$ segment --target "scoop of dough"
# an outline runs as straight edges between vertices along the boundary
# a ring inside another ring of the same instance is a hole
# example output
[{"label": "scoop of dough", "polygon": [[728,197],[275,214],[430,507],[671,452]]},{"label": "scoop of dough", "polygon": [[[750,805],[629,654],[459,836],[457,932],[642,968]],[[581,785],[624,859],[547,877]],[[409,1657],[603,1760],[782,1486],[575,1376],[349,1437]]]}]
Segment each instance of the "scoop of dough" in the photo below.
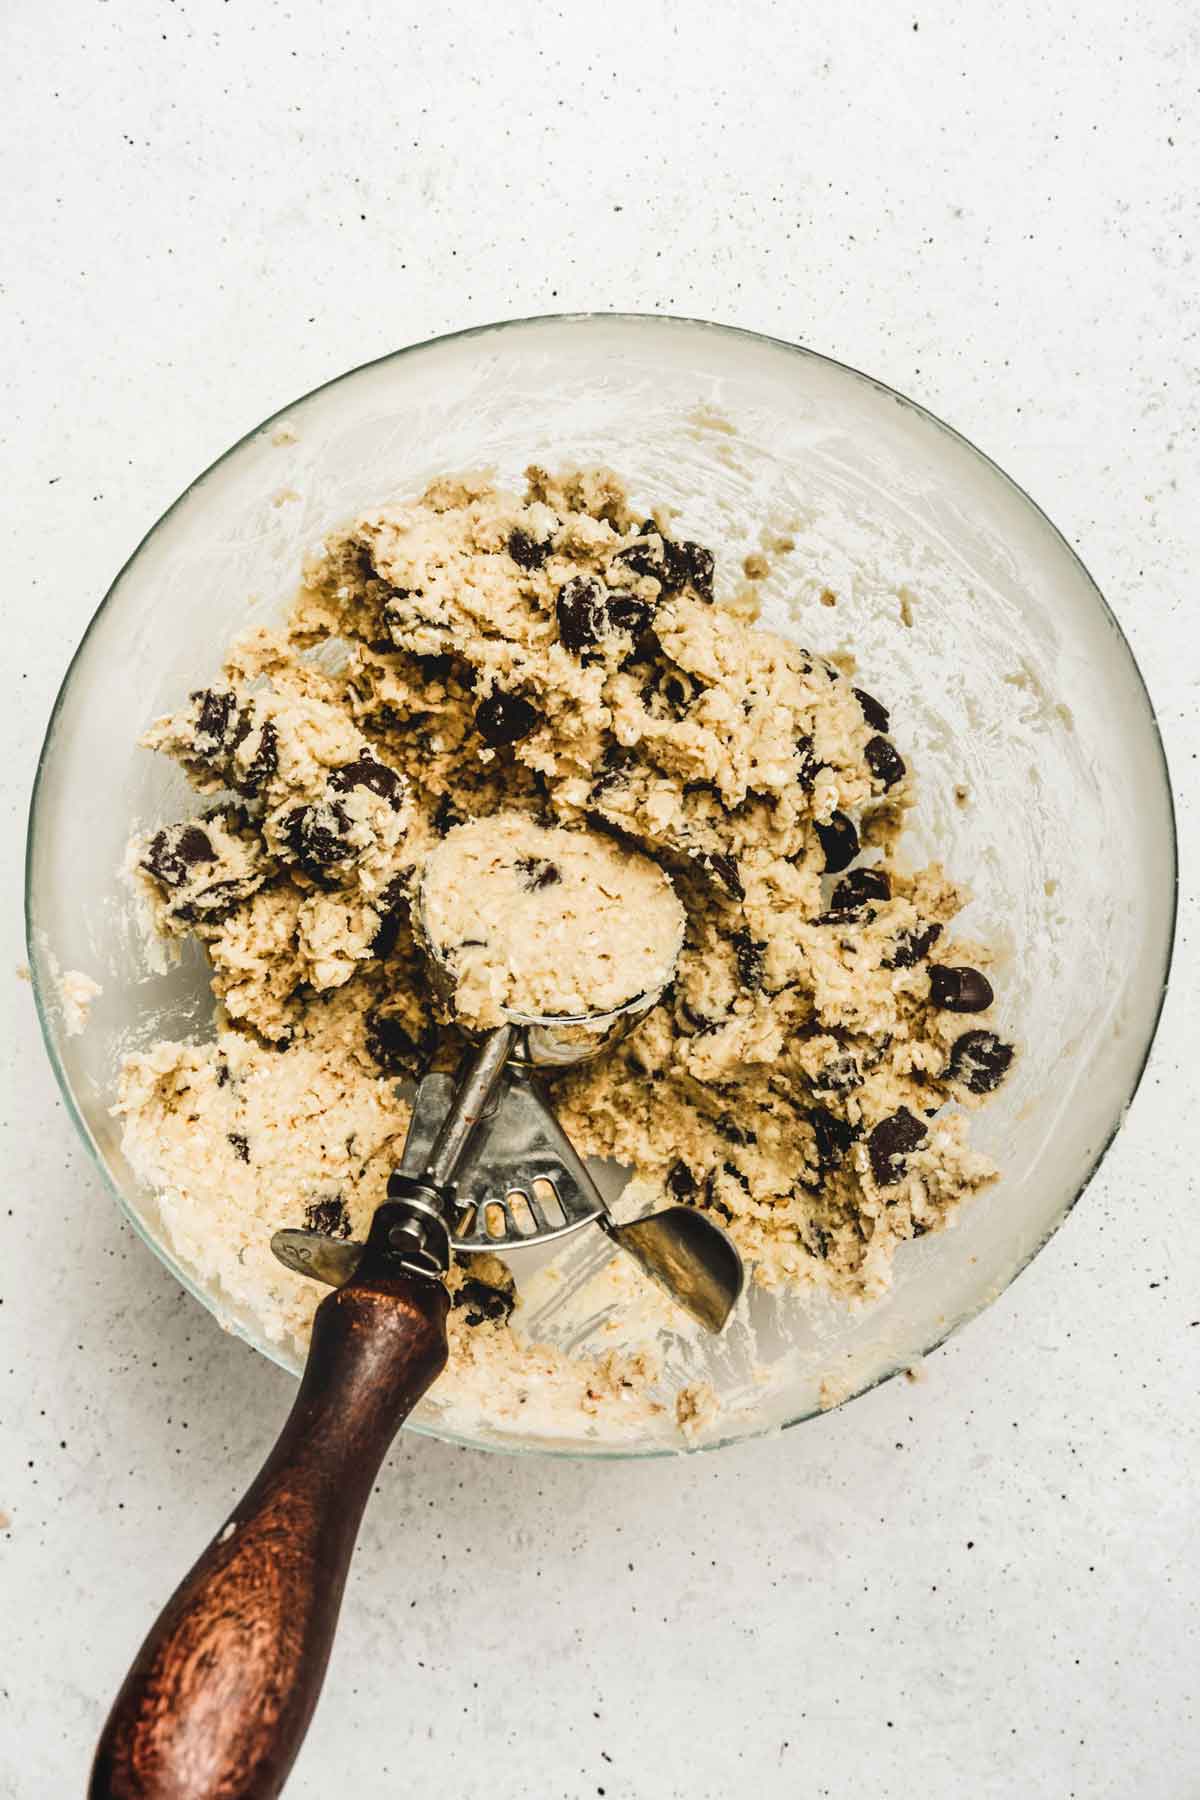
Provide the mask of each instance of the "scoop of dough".
[{"label": "scoop of dough", "polygon": [[586,831],[544,827],[516,813],[475,820],[453,829],[427,859],[421,890],[421,923],[433,953],[453,979],[455,1010],[464,1021],[480,1028],[497,1025],[508,1015],[568,1017],[614,1011],[645,994],[656,994],[670,979],[683,941],[685,913],[667,875],[652,861],[603,836]]}]

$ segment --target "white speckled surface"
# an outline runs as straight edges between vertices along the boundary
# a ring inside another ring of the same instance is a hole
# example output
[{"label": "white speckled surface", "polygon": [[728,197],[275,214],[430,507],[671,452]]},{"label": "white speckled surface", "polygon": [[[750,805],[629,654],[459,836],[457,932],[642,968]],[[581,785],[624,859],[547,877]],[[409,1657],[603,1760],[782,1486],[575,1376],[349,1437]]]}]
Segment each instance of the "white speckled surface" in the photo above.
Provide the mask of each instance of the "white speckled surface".
[{"label": "white speckled surface", "polygon": [[7,606],[2,738],[6,1108],[0,1240],[0,1797],[79,1794],[102,1713],[151,1614],[254,1468],[288,1401],[290,1381],[219,1330],[118,1223],[64,1116],[21,982],[20,839],[38,741],[62,671],[87,618],[138,537],[193,474],[260,418],[331,374],[407,341],[503,315],[610,306],[716,317],[807,341],[916,395],[986,449],[1040,500],[1087,560],[1129,634],[1157,703],[1180,796],[1185,896],[1174,986],[1154,1059],[1125,1131],[1079,1209],[1018,1285],[928,1364],[926,1381],[894,1384],[794,1434],[709,1459],[609,1467],[489,1460],[417,1440],[396,1447],[363,1535],[328,1689],[288,1794],[392,1797],[428,1781],[467,1799],[764,1796],[1174,1800],[1198,1792],[1196,1555],[1198,1296],[1194,867],[1200,548],[1197,513],[1195,21],[1186,3],[875,7],[679,4],[582,8],[387,5],[365,0],[324,8],[210,0],[17,0],[0,25],[5,240],[2,522]]}]

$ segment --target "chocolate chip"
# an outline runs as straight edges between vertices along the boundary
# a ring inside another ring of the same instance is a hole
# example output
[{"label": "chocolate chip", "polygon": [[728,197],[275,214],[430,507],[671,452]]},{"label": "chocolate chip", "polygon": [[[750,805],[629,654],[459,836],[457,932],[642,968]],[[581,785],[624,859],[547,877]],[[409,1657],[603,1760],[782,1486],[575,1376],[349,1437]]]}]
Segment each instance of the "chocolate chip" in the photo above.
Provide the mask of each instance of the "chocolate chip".
[{"label": "chocolate chip", "polygon": [[511,532],[508,541],[508,552],[512,559],[521,567],[527,570],[537,569],[543,566],[551,550],[550,540],[539,541],[523,529],[518,527]]},{"label": "chocolate chip", "polygon": [[633,749],[614,742],[607,747],[601,759],[601,769],[592,785],[591,798],[596,799],[613,787],[621,785],[627,778],[629,772],[637,765],[638,759]]},{"label": "chocolate chip", "polygon": [[832,893],[832,904],[836,907],[858,906],[873,900],[887,901],[891,896],[890,878],[882,868],[873,867],[853,870],[837,883]]},{"label": "chocolate chip", "polygon": [[[610,574],[619,580],[631,574],[637,577],[649,576],[661,579],[664,565],[664,549],[661,541],[636,541],[618,552],[609,566]],[[658,529],[651,520],[642,527],[642,538],[658,538]]]},{"label": "chocolate chip", "polygon": [[427,684],[446,684],[454,670],[455,658],[450,654],[418,654],[413,659],[419,668],[423,681]]},{"label": "chocolate chip", "polygon": [[439,799],[432,815],[432,823],[435,830],[442,837],[446,836],[451,829],[458,825],[466,822],[466,815],[459,809],[449,794],[443,794]]},{"label": "chocolate chip", "polygon": [[711,601],[713,597],[714,559],[711,551],[696,542],[687,540],[674,541],[664,537],[661,577],[664,587],[668,592],[676,592],[689,585],[704,600]]},{"label": "chocolate chip", "polygon": [[822,1107],[817,1107],[810,1110],[807,1116],[813,1132],[819,1168],[824,1171],[832,1170],[840,1165],[858,1133],[854,1126]]},{"label": "chocolate chip", "polygon": [[[709,1171],[704,1184],[703,1196],[704,1204],[713,1210],[727,1222],[732,1222],[734,1215],[732,1209],[719,1198],[717,1191],[717,1171],[714,1169]],[[732,1169],[733,1165],[725,1165],[727,1170]]]},{"label": "chocolate chip", "polygon": [[816,757],[813,738],[806,734],[798,739],[796,744],[797,766],[797,780],[804,792],[811,792],[818,772],[823,765]]},{"label": "chocolate chip", "polygon": [[329,1196],[306,1205],[304,1219],[306,1229],[331,1237],[344,1240],[349,1238],[351,1233],[351,1222],[345,1205],[340,1196]]},{"label": "chocolate chip", "polygon": [[209,753],[225,747],[231,735],[230,727],[236,713],[236,695],[230,690],[211,689],[197,691],[191,695],[193,702],[199,702],[200,709],[193,733],[197,739],[202,736],[212,741]]},{"label": "chocolate chip", "polygon": [[235,784],[239,793],[250,795],[257,795],[262,787],[278,771],[278,733],[272,720],[266,720],[261,727],[258,746],[253,757]]},{"label": "chocolate chip", "polygon": [[915,929],[905,927],[896,933],[891,951],[881,959],[881,967],[891,970],[912,967],[925,958],[942,932],[942,924],[931,923]]},{"label": "chocolate chip", "polygon": [[815,829],[824,852],[824,872],[836,874],[845,870],[858,854],[860,847],[858,832],[853,822],[844,812],[838,810],[833,812],[828,823],[815,823]]},{"label": "chocolate chip", "polygon": [[352,846],[343,834],[349,830],[351,822],[349,816],[337,801],[303,806],[292,810],[283,822],[283,837],[299,864],[306,872],[319,878],[330,868],[343,861],[351,854]]},{"label": "chocolate chip", "polygon": [[187,824],[166,827],[153,837],[141,865],[169,888],[181,887],[188,879],[191,868],[198,864],[210,864],[218,859],[209,836],[198,826]]},{"label": "chocolate chip", "polygon": [[892,744],[883,736],[875,736],[867,742],[864,752],[865,759],[875,778],[888,791],[904,778],[907,766]]},{"label": "chocolate chip", "polygon": [[518,859],[515,866],[528,890],[533,891],[544,889],[561,881],[561,872],[555,864],[543,858],[527,857]]},{"label": "chocolate chip", "polygon": [[490,747],[506,746],[525,738],[541,723],[541,715],[533,705],[522,696],[495,689],[476,709],[474,720],[477,731]]},{"label": "chocolate chip", "polygon": [[245,1163],[250,1163],[249,1145],[247,1137],[241,1133],[231,1132],[226,1134],[228,1141],[233,1148],[237,1156]]},{"label": "chocolate chip", "polygon": [[714,586],[715,564],[713,554],[709,549],[696,543],[688,543],[683,546],[688,554],[689,564],[689,578],[694,591],[703,599],[711,602],[713,598]]},{"label": "chocolate chip", "polygon": [[401,776],[369,754],[364,754],[354,761],[334,771],[329,778],[328,787],[335,792],[345,793],[357,788],[365,788],[389,802],[393,810],[399,812],[403,805],[405,785]]},{"label": "chocolate chip", "polygon": [[948,1078],[962,1083],[974,1094],[981,1095],[993,1091],[1001,1082],[1013,1062],[1014,1048],[1003,1042],[992,1032],[978,1028],[960,1036],[952,1046],[946,1072]]},{"label": "chocolate chip", "polygon": [[663,682],[660,690],[663,697],[678,717],[684,716],[689,709],[691,698],[690,690],[682,678],[672,672]]},{"label": "chocolate chip", "polygon": [[994,993],[990,983],[980,971],[964,966],[933,965],[930,969],[930,1001],[938,1009],[961,1013],[975,1013],[984,1011],[993,1003]]},{"label": "chocolate chip", "polygon": [[760,990],[763,983],[765,960],[766,941],[753,938],[749,932],[743,930],[733,934],[732,938],[739,980],[743,988],[751,992]]},{"label": "chocolate chip", "polygon": [[868,1148],[871,1167],[876,1182],[880,1187],[894,1185],[904,1178],[907,1157],[927,1137],[926,1128],[906,1107],[901,1107],[897,1112],[878,1123],[868,1136]]},{"label": "chocolate chip", "polygon": [[609,594],[606,603],[606,613],[612,630],[626,633],[635,639],[639,638],[648,628],[653,617],[653,608],[649,602],[629,593],[617,592]]},{"label": "chocolate chip", "polygon": [[813,1093],[847,1093],[861,1086],[864,1079],[856,1058],[849,1053],[829,1059],[813,1080]]},{"label": "chocolate chip", "polygon": [[[852,871],[836,884],[831,896],[830,907],[818,922],[824,924],[838,924],[860,919],[872,901],[887,901],[891,894],[889,878],[883,870],[876,868],[865,868]],[[873,909],[869,916],[874,917]]]},{"label": "chocolate chip", "polygon": [[757,1136],[753,1131],[740,1125],[730,1113],[726,1112],[713,1119],[714,1130],[725,1140],[738,1146],[744,1146],[757,1143]]},{"label": "chocolate chip", "polygon": [[673,1164],[666,1177],[666,1187],[675,1198],[685,1200],[694,1195],[697,1188],[696,1178],[686,1163],[681,1158]]},{"label": "chocolate chip", "polygon": [[437,1029],[430,1025],[421,1026],[415,1035],[401,1017],[380,1007],[367,1011],[364,1020],[366,1049],[385,1074],[410,1075],[420,1073],[437,1044]]},{"label": "chocolate chip", "polygon": [[594,647],[608,634],[610,628],[606,603],[609,591],[596,575],[580,575],[571,579],[559,591],[555,604],[560,640],[566,650],[577,656]]},{"label": "chocolate chip", "polygon": [[888,710],[870,694],[859,688],[853,688],[853,693],[858,701],[866,723],[877,733],[887,733],[890,727],[890,720]]},{"label": "chocolate chip", "polygon": [[732,898],[739,900],[744,899],[744,889],[736,860],[722,853],[702,853],[699,859],[701,866],[714,876]]},{"label": "chocolate chip", "polygon": [[370,945],[371,956],[382,960],[390,956],[397,942],[408,896],[408,889],[403,877],[397,877],[388,883],[372,904],[381,919]]},{"label": "chocolate chip", "polygon": [[515,1295],[493,1287],[473,1277],[467,1277],[451,1296],[451,1308],[466,1308],[466,1324],[476,1327],[486,1321],[499,1322],[507,1320],[515,1305]]}]

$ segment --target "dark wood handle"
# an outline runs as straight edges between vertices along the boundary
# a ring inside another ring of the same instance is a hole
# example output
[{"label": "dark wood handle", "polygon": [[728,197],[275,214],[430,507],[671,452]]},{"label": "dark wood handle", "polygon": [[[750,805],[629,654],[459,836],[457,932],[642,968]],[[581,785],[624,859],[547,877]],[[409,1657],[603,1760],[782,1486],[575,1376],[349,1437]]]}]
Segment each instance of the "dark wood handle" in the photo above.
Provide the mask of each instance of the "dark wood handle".
[{"label": "dark wood handle", "polygon": [[261,1473],[167,1604],[139,1651],[104,1727],[92,1773],[89,1800],[271,1800],[280,1793],[304,1737],[322,1685],[352,1550],[376,1473],[400,1424],[445,1365],[447,1295],[442,1283],[397,1271],[359,1278],[327,1296],[316,1313],[308,1362],[293,1409]]}]

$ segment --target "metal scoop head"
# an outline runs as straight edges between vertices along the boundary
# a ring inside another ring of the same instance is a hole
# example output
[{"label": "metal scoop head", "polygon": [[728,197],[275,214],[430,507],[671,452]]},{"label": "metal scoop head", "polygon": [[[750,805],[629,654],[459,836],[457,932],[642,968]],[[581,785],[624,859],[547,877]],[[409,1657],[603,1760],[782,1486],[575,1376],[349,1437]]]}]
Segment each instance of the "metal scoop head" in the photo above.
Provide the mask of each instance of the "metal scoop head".
[{"label": "metal scoop head", "polygon": [[[506,1252],[555,1239],[595,1222],[708,1331],[720,1332],[742,1290],[744,1269],[734,1244],[716,1223],[692,1208],[675,1205],[627,1225],[618,1226],[532,1075],[560,1071],[594,1059],[625,1037],[658,1002],[661,987],[608,1012],[568,1016],[505,1015],[506,1022],[483,1035],[462,1078],[430,1073],[419,1084],[403,1156],[389,1183],[389,1201],[413,1214],[424,1234],[440,1238],[434,1266],[447,1267],[450,1253]],[[288,1267],[333,1283],[349,1278],[357,1262],[358,1245],[331,1245],[317,1234],[288,1230],[271,1240],[275,1253]],[[426,931],[419,898],[414,913],[417,933],[440,991],[453,994],[453,973]]]}]

